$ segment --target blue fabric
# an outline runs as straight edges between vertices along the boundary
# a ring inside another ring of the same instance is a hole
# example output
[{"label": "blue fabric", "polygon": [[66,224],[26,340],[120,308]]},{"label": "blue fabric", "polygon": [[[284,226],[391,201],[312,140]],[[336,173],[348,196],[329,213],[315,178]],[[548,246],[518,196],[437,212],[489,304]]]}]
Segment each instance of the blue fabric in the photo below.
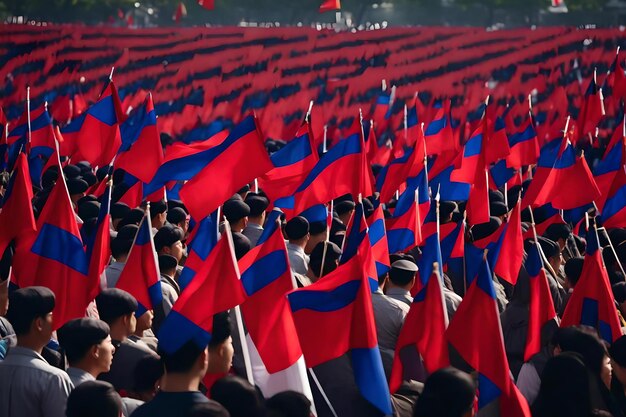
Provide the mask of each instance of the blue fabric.
[{"label": "blue fabric", "polygon": [[360,392],[363,397],[386,415],[392,415],[392,410],[389,389],[383,368],[380,352],[378,347],[372,348],[357,348],[350,350],[353,370],[356,384]]}]

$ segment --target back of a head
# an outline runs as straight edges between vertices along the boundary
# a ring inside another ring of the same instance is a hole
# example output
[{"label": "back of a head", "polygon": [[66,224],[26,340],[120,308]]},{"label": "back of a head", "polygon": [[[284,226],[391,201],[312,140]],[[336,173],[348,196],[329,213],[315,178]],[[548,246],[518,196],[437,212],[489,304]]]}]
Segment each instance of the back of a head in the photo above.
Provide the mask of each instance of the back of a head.
[{"label": "back of a head", "polygon": [[201,403],[193,405],[189,410],[187,414],[188,417],[231,417],[231,416],[227,409],[220,404],[214,401],[211,402]]},{"label": "back of a head", "polygon": [[103,381],[87,381],[74,388],[67,400],[66,413],[66,417],[118,417],[121,415],[122,405],[121,397],[115,390],[111,384]]},{"label": "back of a head", "polygon": [[[341,249],[335,244],[329,241],[325,241],[317,244],[310,255],[309,267],[318,278],[326,275],[333,271],[337,268],[337,262],[341,255]],[[324,262],[323,271],[322,268],[322,262]]]},{"label": "back of a head", "polygon": [[32,322],[39,317],[43,317],[52,312],[55,306],[55,295],[48,287],[33,286],[23,288],[13,291],[9,294],[9,305],[6,317],[12,325],[17,336],[25,335],[30,331]]},{"label": "back of a head", "polygon": [[580,257],[574,257],[576,258],[571,258],[566,261],[564,268],[565,275],[572,285],[576,285],[581,275],[584,261],[584,258]]},{"label": "back of a head", "polygon": [[190,372],[197,360],[205,349],[200,347],[199,345],[192,340],[185,342],[177,351],[171,353],[159,348],[158,351],[166,373],[184,374]]},{"label": "back of a head", "polygon": [[311,417],[311,401],[302,393],[294,391],[285,391],[276,394],[266,401],[266,405],[270,417]]},{"label": "back of a head", "polygon": [[606,347],[596,335],[582,331],[575,333],[565,342],[560,345],[562,351],[573,352],[579,354],[582,361],[592,375],[598,377],[600,376],[603,364],[604,357],[608,354]]},{"label": "back of a head", "polygon": [[211,398],[223,405],[229,412],[232,417],[251,417],[264,416],[264,409],[263,400],[254,386],[244,379],[234,376],[227,376],[215,382],[210,391]]},{"label": "back of a head", "polygon": [[474,402],[476,391],[475,383],[469,375],[455,368],[451,367],[439,370],[430,375],[426,381],[423,391],[416,404],[414,410],[413,417],[461,417],[474,406]]},{"label": "back of a head", "polygon": [[541,375],[541,384],[537,398],[533,406],[533,417],[586,417],[590,415],[591,407],[589,395],[589,375],[580,355],[573,352],[565,352],[550,359],[547,363]]}]

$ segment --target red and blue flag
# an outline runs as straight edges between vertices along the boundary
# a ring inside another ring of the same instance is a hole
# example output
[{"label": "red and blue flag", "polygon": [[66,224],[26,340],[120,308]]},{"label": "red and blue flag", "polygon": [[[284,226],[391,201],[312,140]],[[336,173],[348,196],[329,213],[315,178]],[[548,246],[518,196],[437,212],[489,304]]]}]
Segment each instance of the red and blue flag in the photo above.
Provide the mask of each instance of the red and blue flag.
[{"label": "red and blue flag", "polygon": [[189,242],[187,246],[188,255],[183,269],[178,279],[179,287],[183,290],[190,284],[202,266],[217,243],[219,238],[219,229],[218,210],[203,219],[196,225],[189,238]]}]

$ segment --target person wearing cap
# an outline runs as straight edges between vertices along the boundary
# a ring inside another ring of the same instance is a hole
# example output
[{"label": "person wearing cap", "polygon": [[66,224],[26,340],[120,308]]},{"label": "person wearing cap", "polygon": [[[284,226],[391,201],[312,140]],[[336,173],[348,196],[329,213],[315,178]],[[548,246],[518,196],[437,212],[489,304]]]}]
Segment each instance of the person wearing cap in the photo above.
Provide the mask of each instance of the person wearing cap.
[{"label": "person wearing cap", "polygon": [[572,235],[573,236],[571,227],[567,224],[561,223],[554,223],[547,227],[543,235],[545,237],[557,243],[558,244],[565,261],[569,260],[570,258],[582,256],[575,245],[571,240]]},{"label": "person wearing cap", "polygon": [[111,384],[101,381],[88,381],[73,390],[68,399],[67,404],[66,417],[119,417],[123,410],[122,399]]},{"label": "person wearing cap", "polygon": [[[392,298],[384,294],[383,290],[388,283],[388,274],[386,273],[378,277],[378,288],[372,295],[372,303],[379,346],[384,370],[388,379],[390,378],[394,354],[398,338],[405,318],[409,310],[409,305],[401,301]],[[414,279],[417,268],[413,263],[412,281]],[[406,262],[411,263],[408,261],[397,261],[392,264],[399,269],[398,262]]]},{"label": "person wearing cap", "polygon": [[121,220],[129,214],[131,210],[129,206],[122,202],[118,202],[111,204],[110,210],[110,214],[112,223],[112,228],[116,231],[118,230],[118,226]]},{"label": "person wearing cap", "polygon": [[135,330],[132,335],[129,336],[129,340],[139,344],[146,345],[152,350],[156,353],[158,341],[152,330],[154,315],[153,310],[146,310],[142,315],[137,318]]},{"label": "person wearing cap", "polygon": [[158,255],[170,255],[176,258],[177,262],[180,262],[184,254],[184,250],[182,242],[184,238],[183,230],[179,227],[171,225],[165,225],[159,229],[157,233],[154,236],[154,241],[155,249]]},{"label": "person wearing cap", "polygon": [[411,297],[410,291],[415,282],[416,274],[418,269],[416,264],[408,260],[401,259],[392,263],[389,273],[389,277],[386,294],[388,297],[403,303],[409,307],[413,301],[413,297]]},{"label": "person wearing cap", "polygon": [[338,218],[343,225],[347,226],[350,219],[355,210],[356,205],[355,205],[354,201],[348,200],[344,200],[335,204],[334,210],[337,214]]},{"label": "person wearing cap", "polygon": [[109,327],[104,321],[90,318],[83,318],[71,320],[62,326],[57,332],[59,343],[65,354],[69,365],[67,372],[75,388],[84,382],[95,380],[100,373],[109,372],[115,350],[111,340]]},{"label": "person wearing cap", "polygon": [[106,288],[95,298],[100,318],[109,325],[112,342],[116,349],[110,371],[99,375],[98,379],[110,382],[119,391],[127,391],[134,387],[133,369],[141,359],[148,355],[156,355],[146,344],[134,342],[128,338],[136,331],[136,322],[135,313],[138,307],[136,299],[125,291],[115,288]]},{"label": "person wearing cap", "polygon": [[547,277],[556,312],[564,311],[564,299],[567,291],[561,286],[564,284],[565,278],[562,267],[563,258],[558,244],[550,239],[540,236],[538,240],[542,251],[549,263],[545,267]]},{"label": "person wearing cap", "polygon": [[308,267],[306,277],[308,277],[311,283],[313,283],[335,270],[338,266],[341,255],[341,249],[334,243],[327,241],[322,241],[316,246],[311,253]]},{"label": "person wearing cap", "polygon": [[190,216],[183,208],[179,207],[174,207],[167,210],[167,222],[171,224],[180,228],[183,232],[183,239],[186,239],[188,235]]},{"label": "person wearing cap", "polygon": [[77,177],[79,178],[69,178],[67,181],[67,186],[73,206],[76,208],[78,200],[85,196],[85,192],[88,190],[89,186],[87,182],[82,179],[83,178]]},{"label": "person wearing cap", "polygon": [[250,208],[243,200],[232,198],[225,202],[223,208],[224,215],[230,224],[230,227],[233,232],[237,232],[241,233],[247,225],[248,221],[248,217],[250,213]]},{"label": "person wearing cap", "polygon": [[426,381],[422,392],[414,408],[414,417],[432,417],[436,416],[457,417],[471,417],[475,415],[476,409],[476,392],[477,388],[476,383],[471,376],[455,368],[449,367],[437,371],[430,375]]},{"label": "person wearing cap", "polygon": [[72,389],[72,383],[67,373],[50,365],[41,355],[43,349],[50,340],[53,328],[52,312],[55,306],[55,297],[53,292],[47,288],[35,286],[18,289],[10,294],[7,318],[13,327],[17,338],[17,346],[11,348],[4,360],[0,362],[0,417],[64,417],[67,399]]},{"label": "person wearing cap", "polygon": [[326,221],[309,221],[309,239],[304,249],[306,254],[310,255],[313,250],[319,243],[327,240],[328,236],[328,226]]},{"label": "person wearing cap", "polygon": [[269,200],[264,196],[250,192],[246,198],[245,203],[250,207],[250,213],[248,217],[248,222],[242,233],[250,240],[252,247],[256,246],[257,242],[263,231],[263,225],[265,224],[266,212],[269,205]]},{"label": "person wearing cap", "polygon": [[504,221],[506,216],[508,213],[508,209],[507,205],[503,202],[497,201],[493,201],[489,203],[489,205],[490,215],[498,218],[502,221]]},{"label": "person wearing cap", "polygon": [[154,233],[166,224],[167,214],[167,204],[163,199],[158,201],[150,203],[150,212],[152,228]]},{"label": "person wearing cap", "polygon": [[181,291],[178,283],[175,278],[178,263],[175,257],[171,255],[160,255],[158,258],[160,273],[160,277],[162,296],[162,301],[160,305],[155,306],[154,317],[152,325],[153,331],[156,335],[164,319],[168,315],[179,296]]},{"label": "person wearing cap", "polygon": [[305,248],[310,238],[309,229],[309,222],[303,216],[297,216],[290,220],[285,227],[285,233],[288,240],[287,245],[286,244],[291,269],[295,273],[302,275],[306,275],[308,269],[309,257],[305,252]]},{"label": "person wearing cap", "polygon": [[138,226],[129,224],[121,227],[119,229],[116,236],[111,240],[110,244],[113,261],[105,269],[105,275],[108,288],[114,288],[126,263],[128,256],[138,230]]},{"label": "person wearing cap", "polygon": [[[184,417],[188,415],[190,409],[198,404],[209,403],[222,407],[217,402],[210,400],[203,394],[199,390],[200,383],[209,369],[212,360],[210,348],[206,345],[200,345],[194,340],[187,340],[175,351],[167,350],[159,343],[159,352],[164,368],[164,373],[159,390],[152,400],[142,405],[133,413],[131,417],[154,417],[158,416],[177,417]],[[229,352],[223,352],[229,363],[232,359],[232,343]],[[222,333],[214,318],[214,326],[213,333]],[[228,350],[228,346],[224,346],[224,351]]]}]

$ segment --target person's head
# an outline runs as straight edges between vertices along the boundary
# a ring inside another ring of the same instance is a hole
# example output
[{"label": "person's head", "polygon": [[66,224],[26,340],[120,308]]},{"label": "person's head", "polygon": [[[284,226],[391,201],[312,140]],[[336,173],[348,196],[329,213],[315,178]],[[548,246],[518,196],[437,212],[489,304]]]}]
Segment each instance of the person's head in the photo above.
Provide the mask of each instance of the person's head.
[{"label": "person's head", "polygon": [[626,316],[626,282],[622,281],[613,285],[612,288],[613,296],[617,304],[622,315]]},{"label": "person's head", "polygon": [[248,237],[243,234],[244,233],[232,231],[231,237],[232,235],[233,246],[235,254],[236,259],[239,260],[247,253],[251,250],[252,245]]},{"label": "person's head", "polygon": [[199,403],[192,406],[189,410],[187,417],[230,417],[230,413],[220,404],[216,402],[208,402],[204,403]]},{"label": "person's head", "polygon": [[499,218],[503,222],[508,212],[508,208],[507,205],[503,202],[499,201],[493,201],[489,203],[490,215]]},{"label": "person's head", "polygon": [[543,236],[557,243],[561,251],[565,248],[568,237],[572,234],[572,230],[570,226],[566,224],[562,223],[556,223],[550,225],[544,232]]},{"label": "person's head", "polygon": [[150,401],[156,393],[163,375],[163,365],[158,357],[152,355],[148,355],[138,361],[133,372],[135,384],[131,393],[129,393],[131,397],[144,401]]},{"label": "person's head", "polygon": [[213,330],[208,347],[209,353],[209,364],[208,373],[213,374],[227,373],[232,366],[232,362],[234,351],[232,340],[231,321],[228,311],[214,315],[213,320]]},{"label": "person's head", "polygon": [[136,326],[134,334],[140,337],[144,337],[144,331],[151,329],[153,321],[154,315],[153,310],[147,310],[142,314],[136,318]]},{"label": "person's head", "polygon": [[626,387],[626,336],[622,336],[615,341],[614,342],[609,349],[609,353],[611,358],[611,362],[613,373],[619,382],[621,383],[622,387]]},{"label": "person's head", "polygon": [[57,332],[59,344],[63,349],[67,358],[69,365],[73,367],[78,368],[90,373],[95,377],[102,373],[109,371],[112,362],[115,349],[111,341],[110,332],[110,328],[104,321],[91,318],[73,319],[63,325]]},{"label": "person's head", "polygon": [[283,391],[266,400],[266,408],[270,417],[311,417],[311,401],[302,393],[294,391]]},{"label": "person's head", "polygon": [[230,224],[231,228],[234,232],[242,232],[246,226],[248,221],[248,217],[250,213],[250,207],[243,201],[239,199],[233,198],[224,203],[223,208],[224,215]]},{"label": "person's head", "polygon": [[314,282],[333,271],[337,268],[340,256],[341,256],[341,249],[334,243],[326,241],[319,242],[311,253],[308,267],[307,276]]},{"label": "person's head", "polygon": [[211,398],[223,405],[228,411],[232,417],[259,417],[264,416],[264,407],[263,400],[254,386],[244,379],[236,376],[229,375],[222,378],[215,382],[210,390]]},{"label": "person's head", "polygon": [[304,250],[306,254],[311,254],[314,248],[321,242],[325,241],[327,237],[327,233],[328,227],[326,221],[309,221],[309,239],[305,246]]},{"label": "person's head", "polygon": [[458,208],[457,204],[453,201],[440,201],[439,212],[440,223],[443,224],[451,222],[453,213],[458,212]]},{"label": "person's head", "polygon": [[176,226],[170,225],[165,225],[159,229],[157,233],[154,236],[154,245],[158,255],[173,255],[179,263],[184,254],[184,250],[182,242],[184,238],[184,234],[182,229]]},{"label": "person's head", "polygon": [[305,217],[298,216],[288,221],[285,227],[285,232],[286,236],[290,243],[297,245],[304,248],[309,240],[310,235],[309,232],[309,223]]},{"label": "person's head", "polygon": [[189,228],[190,215],[181,207],[175,207],[167,210],[167,222],[171,224],[180,228],[183,232],[183,236],[187,236]]},{"label": "person's head", "polygon": [[79,177],[77,178],[69,178],[66,183],[67,183],[67,187],[69,192],[71,201],[75,205],[81,198],[85,196],[85,193],[89,187],[88,183]]},{"label": "person's head", "polygon": [[586,417],[591,415],[590,386],[589,375],[580,355],[574,352],[565,352],[548,360],[541,375],[541,383],[538,395],[533,405],[533,417]]},{"label": "person's head", "polygon": [[66,417],[122,417],[122,401],[120,396],[110,383],[102,381],[86,381],[73,389],[67,400],[66,413]]},{"label": "person's head", "polygon": [[110,213],[112,224],[114,230],[118,230],[118,226],[121,220],[128,215],[131,209],[128,205],[122,202],[117,202],[110,205]]},{"label": "person's head", "polygon": [[266,211],[269,206],[269,200],[265,196],[258,194],[253,193],[249,193],[246,197],[245,202],[249,207],[250,211],[249,216],[249,221],[261,226],[265,223]]},{"label": "person's head", "polygon": [[111,339],[121,342],[134,333],[136,328],[136,322],[135,313],[137,310],[138,304],[135,298],[127,292],[116,288],[106,288],[96,298],[96,303],[100,319],[107,323],[110,328]]},{"label": "person's head", "polygon": [[561,266],[563,260],[560,247],[556,242],[550,239],[543,237],[539,237],[538,241],[544,254],[552,268],[557,274]]},{"label": "person's head", "polygon": [[487,237],[493,234],[498,229],[502,222],[499,218],[491,216],[489,222],[477,224],[473,226],[470,230],[474,241],[478,241]]},{"label": "person's head", "polygon": [[163,200],[158,201],[150,203],[150,214],[152,227],[159,229],[165,225],[167,217],[167,203]]},{"label": "person's head", "polygon": [[415,282],[416,275],[418,268],[416,264],[408,260],[398,260],[392,263],[389,273],[389,285],[408,290],[412,288]]},{"label": "person's head", "polygon": [[170,277],[174,277],[177,269],[178,261],[174,256],[166,254],[158,256],[159,269],[161,273],[166,275]]},{"label": "person's head", "polygon": [[207,347],[202,347],[193,340],[189,340],[174,352],[164,350],[159,342],[158,350],[164,369],[165,375],[172,374],[185,377],[190,380],[196,379],[199,382],[202,377],[206,374],[208,366],[209,355]]},{"label": "person's head", "polygon": [[121,226],[118,230],[117,236],[111,240],[111,253],[114,259],[119,262],[125,262],[127,258],[138,230],[138,226],[133,224]]},{"label": "person's head", "polygon": [[354,202],[350,200],[345,200],[337,203],[334,208],[340,220],[344,225],[348,225],[350,219],[355,210],[355,206],[356,206]]},{"label": "person's head", "polygon": [[457,369],[449,367],[436,371],[429,376],[426,381],[421,395],[415,404],[413,417],[470,417],[474,416],[474,407],[476,395],[476,385],[472,378],[467,374]]},{"label": "person's head", "polygon": [[12,325],[17,337],[18,345],[28,347],[38,352],[40,352],[49,341],[52,334],[53,326],[53,316],[52,312],[55,306],[55,295],[51,290],[45,287],[35,286],[20,289],[10,292],[9,297],[9,305],[6,317]]},{"label": "person's head", "polygon": [[586,367],[592,376],[603,382],[609,388],[612,372],[607,349],[604,343],[594,334],[590,331],[586,331],[582,329],[578,329],[567,338],[561,342],[560,347],[562,351],[569,351],[578,353]]},{"label": "person's head", "polygon": [[92,201],[90,200],[84,201],[86,197],[83,197],[78,203],[78,214],[81,219],[84,222],[90,219],[98,217],[100,209],[100,204],[96,201]]},{"label": "person's head", "polygon": [[581,275],[584,261],[584,258],[580,257],[576,257],[568,259],[564,265],[565,279],[565,288],[569,290],[574,288],[578,281]]}]

